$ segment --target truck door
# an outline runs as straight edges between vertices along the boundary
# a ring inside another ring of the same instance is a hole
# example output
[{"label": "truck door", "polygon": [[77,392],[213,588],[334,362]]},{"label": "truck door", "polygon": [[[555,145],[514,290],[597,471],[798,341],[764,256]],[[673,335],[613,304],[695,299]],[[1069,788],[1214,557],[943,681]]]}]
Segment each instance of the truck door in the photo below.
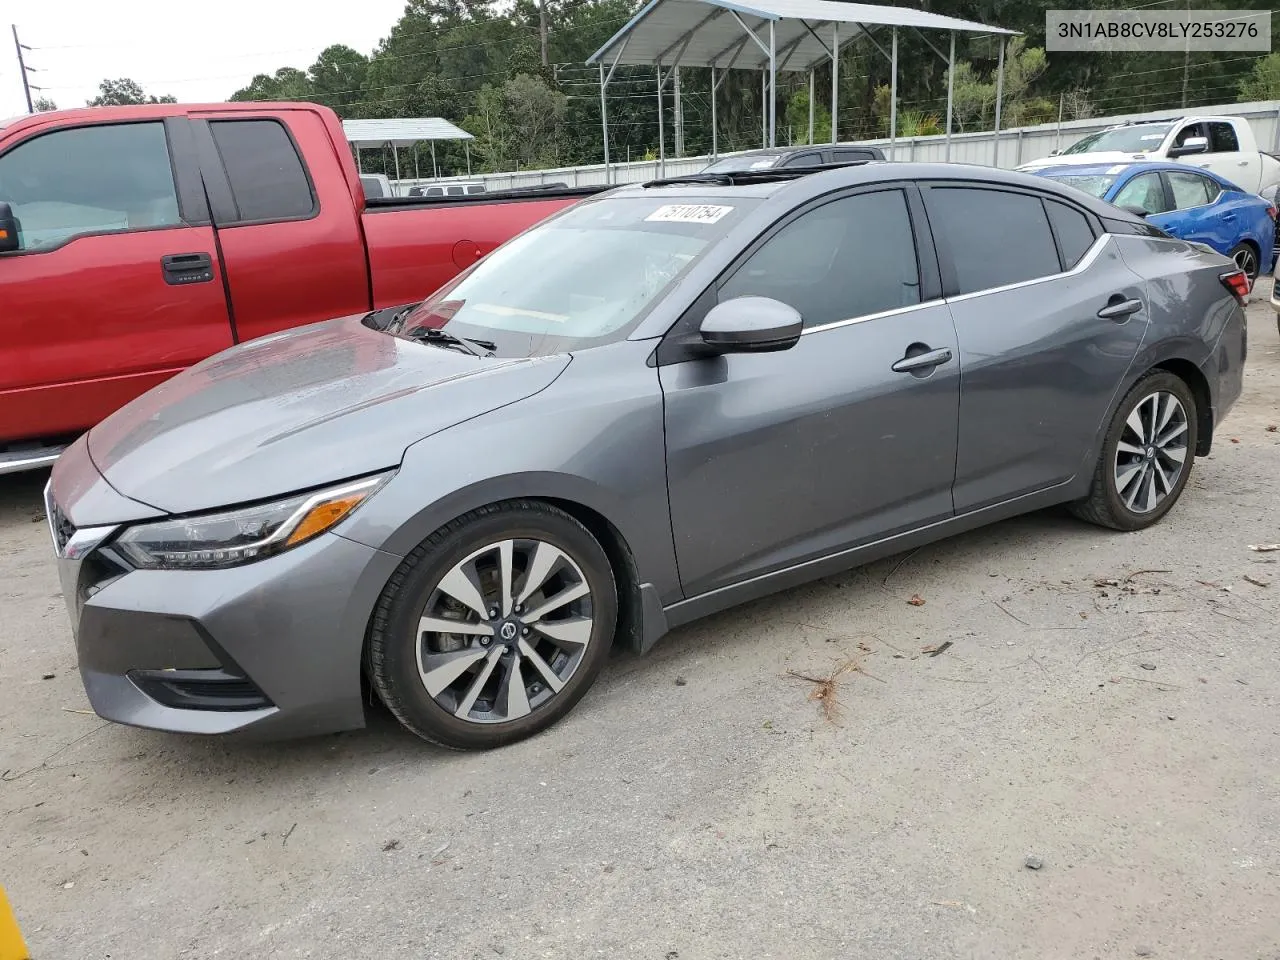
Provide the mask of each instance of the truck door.
[{"label": "truck door", "polygon": [[230,292],[232,323],[238,339],[244,341],[292,327],[371,309],[367,261],[359,214],[335,150],[347,146],[333,143],[320,116],[314,110],[296,109],[260,116],[242,111],[193,115],[193,123],[205,182]]},{"label": "truck door", "polygon": [[189,365],[231,345],[226,299],[208,211],[200,185],[193,138],[185,117],[131,122],[81,122],[71,126],[36,128],[0,152],[0,199],[10,203],[19,222],[19,250],[0,254],[0,441],[56,439],[83,431],[125,403]]},{"label": "truck door", "polygon": [[1210,152],[1189,159],[1248,191],[1253,192],[1259,189],[1261,158],[1257,152],[1247,153],[1242,151],[1241,137],[1232,121],[1206,121],[1201,125],[1206,129]]}]

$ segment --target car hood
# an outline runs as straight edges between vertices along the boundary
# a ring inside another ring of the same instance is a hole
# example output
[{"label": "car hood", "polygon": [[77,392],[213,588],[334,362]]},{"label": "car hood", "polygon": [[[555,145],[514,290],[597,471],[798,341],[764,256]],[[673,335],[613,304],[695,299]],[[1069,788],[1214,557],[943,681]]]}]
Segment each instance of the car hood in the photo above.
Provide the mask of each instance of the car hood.
[{"label": "car hood", "polygon": [[1118,152],[1096,152],[1068,155],[1061,155],[1044,158],[1021,165],[1017,169],[1024,172],[1038,170],[1059,165],[1066,166],[1109,164],[1127,164],[1161,158],[1154,157],[1150,154]]},{"label": "car hood", "polygon": [[268,498],[398,465],[407,446],[440,430],[539,392],[555,380],[571,360],[568,356],[509,360],[473,357],[459,351],[409,342],[363,326],[357,316],[300,328],[235,347],[186,370],[113,414],[88,434],[88,448],[94,463],[110,485],[125,496],[167,512],[184,513]]}]

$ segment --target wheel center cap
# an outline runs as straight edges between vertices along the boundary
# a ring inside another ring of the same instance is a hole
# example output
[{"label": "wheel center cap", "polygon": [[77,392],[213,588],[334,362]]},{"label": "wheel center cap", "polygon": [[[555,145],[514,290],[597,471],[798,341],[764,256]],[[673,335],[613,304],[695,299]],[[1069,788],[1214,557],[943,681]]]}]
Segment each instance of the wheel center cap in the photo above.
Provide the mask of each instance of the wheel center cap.
[{"label": "wheel center cap", "polygon": [[510,619],[502,622],[498,629],[498,635],[504,641],[509,642],[514,641],[518,634],[519,629],[516,623]]},{"label": "wheel center cap", "polygon": [[1155,450],[1153,446],[1148,446],[1146,449],[1146,453],[1145,455],[1148,460],[1153,459],[1155,455]]}]

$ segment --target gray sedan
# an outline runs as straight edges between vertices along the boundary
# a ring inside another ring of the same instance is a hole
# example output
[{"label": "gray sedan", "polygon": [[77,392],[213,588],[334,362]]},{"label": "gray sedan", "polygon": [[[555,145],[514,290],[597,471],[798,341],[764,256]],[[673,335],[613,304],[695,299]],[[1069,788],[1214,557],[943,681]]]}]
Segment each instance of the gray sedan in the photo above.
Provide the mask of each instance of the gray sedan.
[{"label": "gray sedan", "polygon": [[46,504],[85,685],[95,711],[110,720],[173,731],[297,736],[363,725],[362,677],[405,727],[453,748],[499,747],[549,727],[586,693],[616,642],[643,653],[669,629],[744,601],[1015,514],[1064,503],[1086,521],[1129,532],[1157,522],[1172,508],[1242,387],[1245,279],[1228,259],[1164,235],[1133,216],[1041,178],[974,167],[875,164],[816,172],[727,174],[623,188],[582,203],[516,238],[419,305],[314,325],[242,345],[190,369],[115,414],[73,445],[54,467]]}]

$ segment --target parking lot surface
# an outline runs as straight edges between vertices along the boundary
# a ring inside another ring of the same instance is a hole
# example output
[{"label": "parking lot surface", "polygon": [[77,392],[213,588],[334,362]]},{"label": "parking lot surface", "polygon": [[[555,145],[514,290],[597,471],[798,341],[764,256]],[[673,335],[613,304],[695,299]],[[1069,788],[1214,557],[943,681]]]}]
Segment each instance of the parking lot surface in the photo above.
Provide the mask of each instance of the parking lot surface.
[{"label": "parking lot surface", "polygon": [[[1280,541],[1280,342],[1263,280],[1250,307],[1250,352],[1244,395],[1169,517],[1145,533],[1119,534],[1081,524],[1058,510],[1026,516],[775,596],[675,631],[646,658],[618,655],[581,706],[549,733],[497,753],[456,755],[417,742],[378,707],[366,731],[279,745],[185,738],[105,724],[87,709],[39,498],[46,475],[0,477],[0,876],[37,958],[654,958],[660,960],[731,958],[1275,958],[1280,947],[1280,630],[1280,554],[1249,549]],[[816,684],[787,671],[821,679],[837,672],[830,718]]]}]

